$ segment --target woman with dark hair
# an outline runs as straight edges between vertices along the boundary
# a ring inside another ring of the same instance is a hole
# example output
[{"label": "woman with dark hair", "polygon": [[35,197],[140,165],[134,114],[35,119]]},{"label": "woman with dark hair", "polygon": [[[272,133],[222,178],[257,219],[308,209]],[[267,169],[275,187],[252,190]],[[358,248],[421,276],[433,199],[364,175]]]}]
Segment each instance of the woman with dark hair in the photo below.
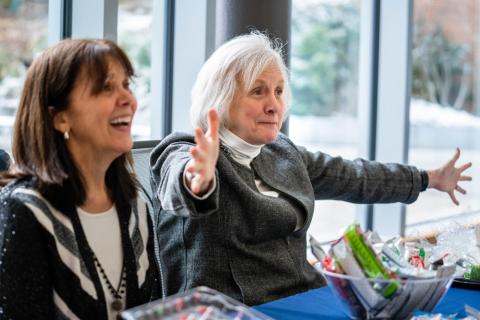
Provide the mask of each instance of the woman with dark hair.
[{"label": "woman with dark hair", "polygon": [[76,40],[63,41],[46,51],[35,60],[28,71],[15,122],[12,148],[14,164],[6,177],[12,180],[0,193],[0,317],[16,319],[115,319],[120,311],[149,301],[158,296],[160,287],[153,251],[153,232],[146,205],[137,192],[137,181],[133,173],[130,151],[132,146],[131,127],[137,103],[129,87],[129,82],[134,73],[131,63],[123,51],[113,42],[106,40]]}]

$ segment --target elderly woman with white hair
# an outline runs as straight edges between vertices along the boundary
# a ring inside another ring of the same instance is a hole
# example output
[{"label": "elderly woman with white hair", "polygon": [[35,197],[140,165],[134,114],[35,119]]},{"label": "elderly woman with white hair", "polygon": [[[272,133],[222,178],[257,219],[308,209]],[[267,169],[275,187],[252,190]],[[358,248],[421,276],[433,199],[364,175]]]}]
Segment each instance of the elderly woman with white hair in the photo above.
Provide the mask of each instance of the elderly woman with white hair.
[{"label": "elderly woman with white hair", "polygon": [[430,187],[447,192],[456,204],[455,191],[466,193],[457,183],[471,178],[462,174],[471,164],[455,167],[460,151],[441,169],[424,171],[411,166],[396,164],[383,164],[360,159],[349,161],[320,152],[312,153],[290,141],[288,137],[279,132],[290,102],[290,90],[286,66],[281,58],[281,45],[272,42],[263,34],[255,32],[234,38],[217,49],[201,68],[192,91],[191,117],[196,130],[194,135],[175,133],[166,137],[151,154],[152,184],[155,194],[154,201],[160,249],[166,266],[167,292],[171,294],[201,285],[209,286],[249,305],[259,304],[324,285],[324,280],[306,260],[306,234],[312,218],[315,199],[335,199],[358,203],[414,202],[420,192]]}]

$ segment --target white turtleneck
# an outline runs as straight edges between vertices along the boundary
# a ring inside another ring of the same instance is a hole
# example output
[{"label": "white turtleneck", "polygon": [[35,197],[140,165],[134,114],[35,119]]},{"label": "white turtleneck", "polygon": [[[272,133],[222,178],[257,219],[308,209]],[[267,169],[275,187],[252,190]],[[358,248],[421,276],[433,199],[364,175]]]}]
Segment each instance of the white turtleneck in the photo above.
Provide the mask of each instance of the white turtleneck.
[{"label": "white turtleneck", "polygon": [[[223,144],[231,151],[230,154],[233,159],[240,164],[249,168],[251,168],[250,164],[253,159],[261,153],[261,148],[265,145],[254,145],[247,142],[242,139],[236,135],[226,128],[222,128],[219,132],[219,137]],[[273,197],[278,197],[279,193],[271,188],[260,179],[256,178],[255,181],[257,188],[262,194]]]}]

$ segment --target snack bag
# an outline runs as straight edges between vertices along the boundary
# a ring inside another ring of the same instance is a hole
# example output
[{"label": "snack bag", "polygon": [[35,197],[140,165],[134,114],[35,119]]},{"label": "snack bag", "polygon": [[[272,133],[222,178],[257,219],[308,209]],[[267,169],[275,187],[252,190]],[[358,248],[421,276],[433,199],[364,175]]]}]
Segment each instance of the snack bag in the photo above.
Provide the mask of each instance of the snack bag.
[{"label": "snack bag", "polygon": [[[345,239],[347,240],[356,259],[369,279],[375,279],[382,278],[386,280],[394,278],[394,276],[389,273],[378,259],[372,248],[364,241],[361,229],[357,224],[353,224],[346,228],[344,235]],[[380,289],[384,297],[388,298],[394,295],[399,286],[396,282],[385,282],[384,284]]]}]

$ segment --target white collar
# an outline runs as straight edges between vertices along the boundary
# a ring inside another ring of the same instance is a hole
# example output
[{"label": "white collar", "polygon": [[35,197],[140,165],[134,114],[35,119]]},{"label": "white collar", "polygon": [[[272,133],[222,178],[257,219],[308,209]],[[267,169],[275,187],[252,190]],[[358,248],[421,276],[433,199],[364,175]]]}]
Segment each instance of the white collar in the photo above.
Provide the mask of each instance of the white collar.
[{"label": "white collar", "polygon": [[219,131],[219,137],[223,144],[229,149],[231,157],[236,161],[241,164],[245,166],[250,167],[251,161],[261,152],[261,148],[265,145],[254,145],[247,142],[242,139],[233,133],[229,130],[225,128],[221,128]]}]

